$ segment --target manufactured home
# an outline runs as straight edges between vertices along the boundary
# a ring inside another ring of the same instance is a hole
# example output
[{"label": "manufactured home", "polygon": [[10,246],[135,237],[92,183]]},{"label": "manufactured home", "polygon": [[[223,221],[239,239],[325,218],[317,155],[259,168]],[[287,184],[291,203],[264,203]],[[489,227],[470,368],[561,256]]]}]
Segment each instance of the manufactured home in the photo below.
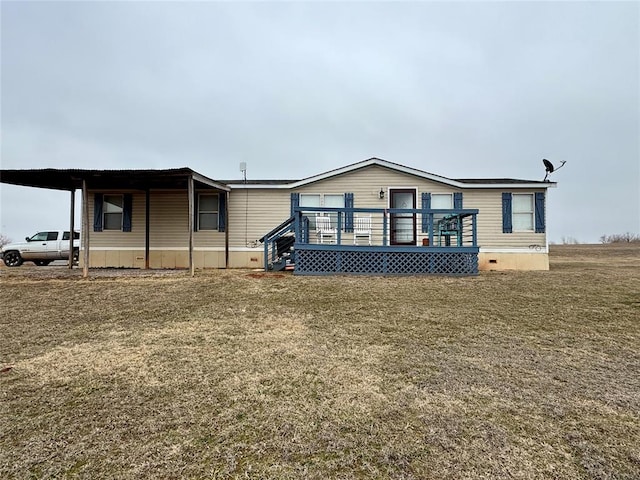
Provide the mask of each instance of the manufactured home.
[{"label": "manufactured home", "polygon": [[438,274],[471,275],[483,270],[545,270],[549,269],[546,225],[547,189],[557,185],[553,182],[499,178],[485,179],[451,179],[377,158],[372,158],[300,180],[214,180],[188,168],[161,170],[2,170],[0,181],[7,183],[82,192],[82,251],[79,259],[85,268],[115,267],[134,268],[245,268],[272,270],[288,269],[297,274]]}]

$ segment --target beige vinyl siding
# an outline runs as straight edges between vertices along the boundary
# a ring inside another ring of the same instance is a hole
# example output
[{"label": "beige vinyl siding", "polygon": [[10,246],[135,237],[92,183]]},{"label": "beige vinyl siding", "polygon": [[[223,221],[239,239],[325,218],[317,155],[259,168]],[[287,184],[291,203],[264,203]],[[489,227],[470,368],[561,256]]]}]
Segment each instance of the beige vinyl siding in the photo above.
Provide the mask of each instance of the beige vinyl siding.
[{"label": "beige vinyl siding", "polygon": [[[161,191],[155,190],[150,193],[150,249],[175,248],[188,248],[189,240],[188,196],[186,191]],[[139,248],[145,250],[145,194],[139,192],[133,193],[132,226],[132,232],[111,231],[93,232],[94,195],[96,192],[89,192],[89,212],[90,244],[92,248]],[[194,233],[194,248],[224,248],[225,238],[225,233],[216,231],[203,231]],[[99,192],[107,194],[119,194],[128,192],[119,191],[117,192]]]},{"label": "beige vinyl siding", "polygon": [[[418,188],[417,209],[421,206],[420,192],[427,191],[438,193],[450,193],[454,192],[450,187],[376,166],[370,167],[316,182],[296,189],[281,188],[249,189],[235,189],[230,193],[229,210],[229,239],[230,248],[252,248],[253,243],[285,220],[289,218],[291,193],[311,193],[334,194],[354,193],[354,206],[358,208],[385,208],[387,204],[387,195],[382,201],[379,197],[380,188],[397,187]],[[245,223],[247,227],[245,242]]]},{"label": "beige vinyl siding", "polygon": [[229,241],[230,247],[241,248],[249,246],[281,223],[288,219],[290,215],[290,199],[291,191],[287,189],[249,189],[231,191],[229,205]]},{"label": "beige vinyl siding", "polygon": [[[232,190],[229,215],[232,220],[230,234],[230,247],[238,247],[245,246],[244,235],[245,199],[248,199],[248,242],[259,238],[289,217],[290,211],[290,194],[294,192],[301,193],[341,194],[349,192],[354,194],[354,207],[359,208],[386,208],[388,204],[388,188],[417,188],[416,208],[421,208],[421,194],[425,192],[450,194],[456,192],[463,192],[463,208],[478,209],[478,246],[485,248],[527,248],[531,245],[546,245],[546,234],[529,232],[502,233],[502,193],[505,189],[461,189],[437,182],[391,170],[378,166],[371,166],[292,189],[281,188],[267,189]],[[532,193],[536,190],[520,190],[514,189],[514,193]],[[379,199],[379,192],[382,187],[385,192],[385,199]],[[420,223],[418,219],[418,234],[420,234]]]},{"label": "beige vinyl siding", "polygon": [[[152,191],[150,205],[150,249],[175,248],[181,248],[188,249],[189,241],[189,208],[188,195],[186,191],[179,192],[171,191]],[[203,248],[217,248],[224,249],[225,241],[225,233],[217,230],[194,231],[194,249]],[[195,193],[217,193],[210,190],[199,190]]]},{"label": "beige vinyl siding", "polygon": [[[546,246],[546,233],[524,232],[502,233],[502,193],[510,190],[498,189],[477,189],[463,191],[463,208],[472,208],[480,210],[477,219],[478,245],[483,248],[527,248],[531,245],[539,245]],[[535,193],[532,191],[511,190],[515,193]]]},{"label": "beige vinyl siding", "polygon": [[[217,230],[201,230],[194,232],[194,249],[224,249],[226,234]],[[185,214],[183,215],[187,224],[184,225],[184,230],[187,236],[185,246],[188,247],[188,204],[186,191],[184,194],[184,204]],[[196,194],[210,194],[225,195],[225,192],[220,192],[209,190],[196,190]],[[227,221],[227,229],[228,227],[228,219]]]},{"label": "beige vinyl siding", "polygon": [[169,191],[164,192],[156,191],[152,191],[150,197],[150,249],[169,248],[188,248],[189,242],[189,223],[188,196],[186,191],[179,192]]},{"label": "beige vinyl siding", "polygon": [[[320,181],[294,190],[300,193],[322,193],[329,194],[334,193],[338,194],[350,192],[354,194],[354,207],[359,208],[386,208],[388,200],[388,187],[413,188],[418,188],[417,208],[421,207],[420,192],[449,193],[460,190],[452,187],[377,166],[371,166],[362,169],[349,172],[340,176]],[[379,193],[382,187],[385,192],[385,199],[379,199]]]},{"label": "beige vinyl siding", "polygon": [[[102,248],[106,247],[129,248],[142,248],[144,251],[145,239],[145,195],[140,193],[123,191],[108,191],[100,192],[90,191],[88,196],[89,230],[90,248]],[[132,228],[131,232],[125,232],[113,230],[98,232],[93,232],[95,193],[116,194],[132,193]]]}]

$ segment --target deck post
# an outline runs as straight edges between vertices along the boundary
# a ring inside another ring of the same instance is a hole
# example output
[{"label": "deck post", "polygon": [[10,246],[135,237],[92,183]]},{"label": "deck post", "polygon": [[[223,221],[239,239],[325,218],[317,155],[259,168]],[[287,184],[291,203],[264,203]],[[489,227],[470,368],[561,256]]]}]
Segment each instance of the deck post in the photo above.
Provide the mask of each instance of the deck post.
[{"label": "deck post", "polygon": [[429,245],[433,246],[434,244],[434,223],[433,221],[434,217],[433,213],[429,213],[428,216],[428,221],[429,241]]},{"label": "deck post", "polygon": [[265,239],[264,246],[264,270],[265,272],[268,271],[268,266],[269,253],[268,255],[269,248],[268,243],[270,243],[266,240]]},{"label": "deck post", "polygon": [[477,225],[476,221],[477,215],[473,213],[472,218],[472,245],[473,247],[477,247]]},{"label": "deck post", "polygon": [[388,225],[387,224],[387,211],[386,208],[383,212],[383,233],[382,244],[383,246],[387,246]]}]

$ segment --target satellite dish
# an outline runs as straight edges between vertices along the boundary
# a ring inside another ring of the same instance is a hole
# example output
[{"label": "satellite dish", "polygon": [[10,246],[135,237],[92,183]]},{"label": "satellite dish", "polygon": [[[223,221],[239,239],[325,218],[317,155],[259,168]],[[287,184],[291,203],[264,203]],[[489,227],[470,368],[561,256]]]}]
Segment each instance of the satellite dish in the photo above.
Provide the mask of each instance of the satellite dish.
[{"label": "satellite dish", "polygon": [[552,173],[556,170],[560,169],[567,162],[565,161],[561,161],[561,165],[556,169],[552,163],[548,160],[546,159],[542,159],[543,163],[545,167],[546,173],[543,181],[547,181],[547,179],[550,173]]}]

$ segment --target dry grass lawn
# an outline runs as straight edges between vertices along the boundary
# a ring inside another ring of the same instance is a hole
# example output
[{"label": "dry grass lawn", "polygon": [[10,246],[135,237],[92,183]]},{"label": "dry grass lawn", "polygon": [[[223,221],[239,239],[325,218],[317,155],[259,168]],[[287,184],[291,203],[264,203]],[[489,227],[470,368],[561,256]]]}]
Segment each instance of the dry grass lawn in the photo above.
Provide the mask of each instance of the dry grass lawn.
[{"label": "dry grass lawn", "polygon": [[428,277],[300,277],[244,271],[204,271],[191,278],[183,272],[137,273],[133,275],[104,272],[86,281],[63,267],[24,267],[0,270],[2,300],[0,329],[0,478],[221,478],[331,479],[346,478],[444,479],[483,478],[550,479],[554,478],[640,479],[640,246],[552,246],[551,272],[491,272],[468,278]]}]

